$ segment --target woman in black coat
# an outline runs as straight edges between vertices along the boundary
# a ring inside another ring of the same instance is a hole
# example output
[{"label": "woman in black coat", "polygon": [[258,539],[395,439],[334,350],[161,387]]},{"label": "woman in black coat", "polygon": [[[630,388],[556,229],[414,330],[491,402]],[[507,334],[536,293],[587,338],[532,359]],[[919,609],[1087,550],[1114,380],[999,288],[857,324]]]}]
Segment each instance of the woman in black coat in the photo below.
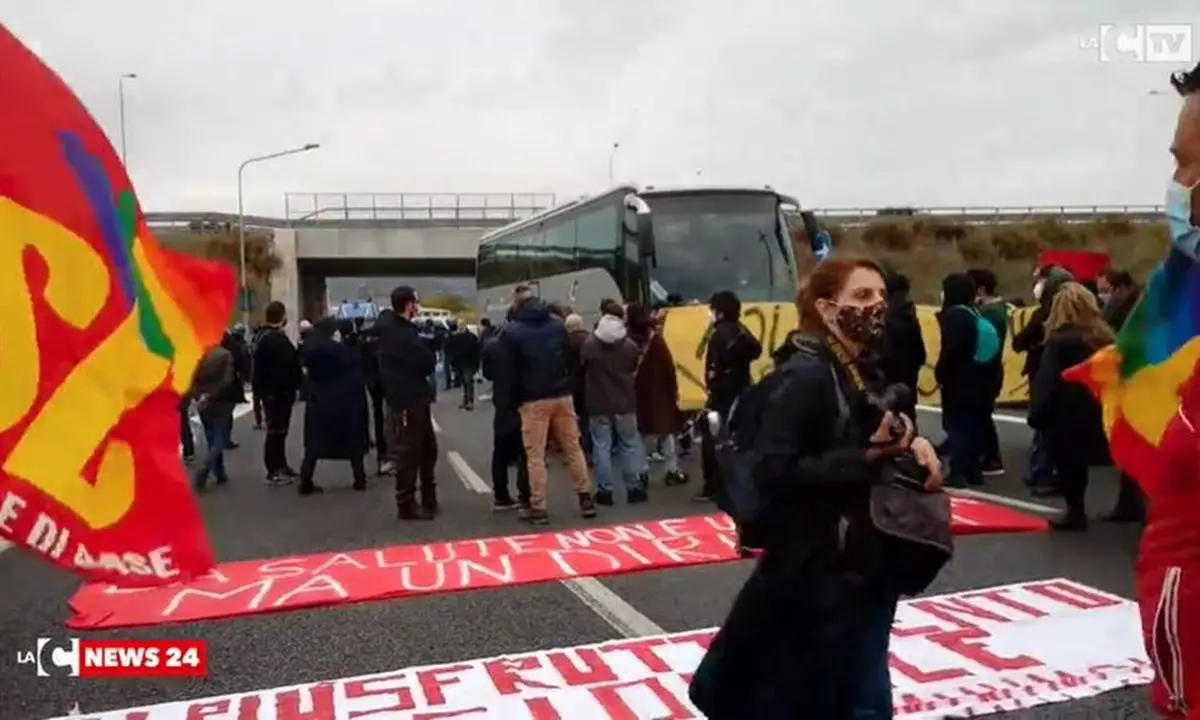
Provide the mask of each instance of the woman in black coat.
[{"label": "woman in black coat", "polygon": [[305,408],[304,446],[305,452],[300,472],[299,493],[306,495],[322,492],[312,481],[317,460],[349,460],[353,473],[355,490],[364,490],[366,481],[363,459],[369,448],[368,422],[369,414],[360,354],[344,343],[332,317],[317,322],[306,341],[303,362],[307,373],[308,398]]},{"label": "woman in black coat", "polygon": [[888,663],[888,644],[900,590],[891,580],[897,568],[880,555],[868,508],[872,484],[882,480],[886,459],[910,453],[930,471],[929,489],[935,489],[941,478],[936,453],[929,441],[915,436],[911,418],[899,418],[901,431],[868,400],[868,391],[878,392],[874,377],[863,375],[860,359],[882,334],[886,307],[884,282],[878,267],[866,260],[832,258],[819,264],[805,280],[799,302],[801,335],[792,339],[792,357],[774,379],[753,443],[754,461],[752,475],[760,510],[751,518],[764,551],[695,673],[688,696],[708,720],[836,720],[859,717],[892,717],[893,700]]},{"label": "woman in black coat", "polygon": [[1088,523],[1084,502],[1090,466],[1110,465],[1111,461],[1100,406],[1086,387],[1063,379],[1062,372],[1084,362],[1101,348],[1115,341],[1115,334],[1105,322],[1095,296],[1082,285],[1071,282],[1063,285],[1055,296],[1045,323],[1046,333],[1042,356],[1032,383],[1028,424],[1043,435],[1067,508],[1064,515],[1051,523],[1055,530],[1086,530]]}]

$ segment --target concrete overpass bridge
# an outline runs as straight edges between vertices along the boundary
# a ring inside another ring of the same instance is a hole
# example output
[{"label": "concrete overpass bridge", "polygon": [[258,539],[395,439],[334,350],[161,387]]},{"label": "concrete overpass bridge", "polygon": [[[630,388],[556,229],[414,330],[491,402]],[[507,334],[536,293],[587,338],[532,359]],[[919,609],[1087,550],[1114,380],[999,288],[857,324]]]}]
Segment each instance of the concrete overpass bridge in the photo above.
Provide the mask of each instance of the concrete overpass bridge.
[{"label": "concrete overpass bridge", "polygon": [[[281,266],[271,277],[271,300],[282,300],[294,316],[315,317],[324,312],[326,282],[329,277],[379,277],[394,276],[473,277],[478,239],[488,231],[554,205],[553,194],[492,194],[486,195],[440,194],[369,195],[290,193],[285,196],[285,218],[245,215],[247,232],[269,232]],[[238,215],[213,212],[147,212],[146,221],[161,235],[237,233]]]},{"label": "concrete overpass bridge", "polygon": [[[331,277],[413,276],[473,276],[478,239],[488,231],[556,204],[553,194],[402,194],[290,193],[285,196],[285,218],[245,215],[247,231],[270,232],[281,267],[271,278],[271,300],[282,300],[294,316],[316,316],[323,312],[326,280]],[[853,226],[888,220],[925,218],[968,224],[1011,223],[1050,218],[1069,223],[1083,223],[1116,216],[1135,222],[1159,222],[1163,216],[1161,206],[1119,206],[934,207],[922,208],[830,208],[814,210],[824,223]],[[211,212],[148,212],[145,219],[161,235],[236,232],[239,219],[235,214]]]}]

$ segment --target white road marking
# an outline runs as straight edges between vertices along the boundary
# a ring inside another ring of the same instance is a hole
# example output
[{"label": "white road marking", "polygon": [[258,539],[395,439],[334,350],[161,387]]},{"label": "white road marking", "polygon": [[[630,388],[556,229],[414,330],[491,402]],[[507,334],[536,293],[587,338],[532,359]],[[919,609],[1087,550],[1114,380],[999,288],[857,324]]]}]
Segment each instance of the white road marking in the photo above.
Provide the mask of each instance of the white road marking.
[{"label": "white road marking", "polygon": [[435,417],[434,419],[431,414],[431,421],[434,432],[438,434],[442,433],[442,429]]},{"label": "white road marking", "polygon": [[[991,415],[995,421],[1005,423],[1021,425],[1025,425],[1027,421],[1025,417],[1006,413],[995,413]],[[942,414],[942,408],[935,406],[918,405],[916,410],[937,414]]]},{"label": "white road marking", "polygon": [[665,634],[665,630],[659,626],[596,578],[588,577],[581,577],[560,581],[562,585],[618,632],[628,638],[660,635]]},{"label": "white road marking", "polygon": [[[597,579],[588,577],[580,577],[559,581],[563,586],[612,627],[625,637],[639,637],[665,634],[664,630]],[[447,460],[467,489],[480,494],[492,495],[492,488],[469,464],[458,451],[447,451]]]},{"label": "white road marking", "polygon": [[1056,515],[1062,512],[1060,508],[983,491],[965,488],[947,488],[947,492],[954,495],[1007,506],[1018,509],[1045,515]]},{"label": "white road marking", "polygon": [[492,495],[492,488],[480,475],[473,470],[459,452],[450,450],[447,454],[448,461],[461,481],[467,489],[474,493]]}]

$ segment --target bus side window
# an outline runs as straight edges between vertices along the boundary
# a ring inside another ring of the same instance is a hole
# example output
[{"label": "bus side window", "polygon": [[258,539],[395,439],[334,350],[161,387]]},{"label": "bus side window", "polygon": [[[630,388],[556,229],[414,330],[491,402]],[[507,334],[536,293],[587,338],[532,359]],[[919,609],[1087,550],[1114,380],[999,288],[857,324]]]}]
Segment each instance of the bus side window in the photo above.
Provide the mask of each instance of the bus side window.
[{"label": "bus side window", "polygon": [[621,235],[618,206],[614,204],[595,209],[578,217],[575,248],[578,270],[585,270],[595,268],[606,270],[616,278],[616,253]]},{"label": "bus side window", "polygon": [[496,284],[508,284],[520,282],[525,279],[525,272],[522,263],[523,259],[520,252],[520,247],[515,238],[509,237],[496,243],[495,252],[495,258],[496,272],[494,276]]},{"label": "bus side window", "polygon": [[576,268],[575,248],[576,242],[576,220],[565,221],[558,219],[549,223],[546,231],[545,250],[546,256],[541,276],[551,276],[573,272]]},{"label": "bus side window", "polygon": [[529,280],[543,277],[547,268],[547,258],[546,237],[543,224],[539,224],[530,230],[523,238],[521,248],[523,256],[527,257],[528,261],[525,265],[526,276],[522,279]]}]

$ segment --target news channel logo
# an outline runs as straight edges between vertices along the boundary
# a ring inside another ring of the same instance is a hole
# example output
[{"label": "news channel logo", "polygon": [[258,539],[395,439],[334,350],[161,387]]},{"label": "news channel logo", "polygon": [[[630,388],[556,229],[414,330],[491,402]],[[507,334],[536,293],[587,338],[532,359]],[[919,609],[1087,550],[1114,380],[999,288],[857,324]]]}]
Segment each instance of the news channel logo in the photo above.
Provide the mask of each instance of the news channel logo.
[{"label": "news channel logo", "polygon": [[1192,63],[1196,57],[1193,38],[1193,24],[1101,24],[1096,35],[1080,37],[1080,49],[1096,53],[1098,61],[1103,63],[1120,62],[1159,63],[1180,65]]},{"label": "news channel logo", "polygon": [[18,665],[35,665],[37,677],[79,677],[79,639],[56,640],[49,638],[37,638],[34,650],[18,651],[17,656]]}]

